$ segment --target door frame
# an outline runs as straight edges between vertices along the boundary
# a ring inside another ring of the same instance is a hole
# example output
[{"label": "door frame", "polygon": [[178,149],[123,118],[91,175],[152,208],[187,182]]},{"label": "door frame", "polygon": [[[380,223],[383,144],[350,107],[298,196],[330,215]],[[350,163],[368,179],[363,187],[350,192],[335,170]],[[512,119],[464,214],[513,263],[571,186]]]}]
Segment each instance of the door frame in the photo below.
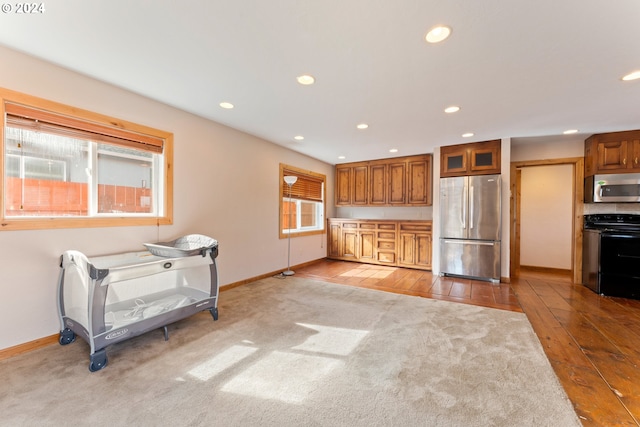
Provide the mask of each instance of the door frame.
[{"label": "door frame", "polygon": [[540,166],[569,165],[573,166],[573,174],[572,191],[573,195],[572,212],[572,267],[571,271],[573,283],[582,283],[582,236],[584,205],[584,157],[578,157],[568,158],[512,162],[510,169],[510,183],[511,187],[510,196],[510,278],[518,278],[520,271],[520,246],[521,184],[521,169],[528,167]]}]

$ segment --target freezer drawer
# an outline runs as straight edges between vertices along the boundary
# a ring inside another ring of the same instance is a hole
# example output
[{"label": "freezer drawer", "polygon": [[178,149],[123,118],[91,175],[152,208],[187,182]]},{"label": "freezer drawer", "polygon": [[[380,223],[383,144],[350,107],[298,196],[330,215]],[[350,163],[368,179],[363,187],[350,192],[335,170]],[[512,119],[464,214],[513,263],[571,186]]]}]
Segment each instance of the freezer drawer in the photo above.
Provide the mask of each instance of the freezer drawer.
[{"label": "freezer drawer", "polygon": [[441,257],[441,266],[440,270],[441,274],[470,277],[498,282],[500,281],[500,241],[486,241],[451,239],[440,239]]}]

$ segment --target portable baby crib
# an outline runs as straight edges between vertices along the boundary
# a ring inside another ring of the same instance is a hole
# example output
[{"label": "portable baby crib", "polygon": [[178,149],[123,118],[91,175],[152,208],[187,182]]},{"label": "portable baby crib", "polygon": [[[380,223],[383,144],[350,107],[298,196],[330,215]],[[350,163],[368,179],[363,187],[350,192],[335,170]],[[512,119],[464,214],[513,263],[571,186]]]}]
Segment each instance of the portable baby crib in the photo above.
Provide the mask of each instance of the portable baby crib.
[{"label": "portable baby crib", "polygon": [[62,253],[60,265],[61,269],[58,282],[58,305],[61,327],[59,341],[62,346],[73,342],[78,334],[90,344],[90,357],[89,370],[95,372],[108,365],[106,347],[157,328],[163,328],[165,340],[169,339],[167,325],[204,310],[209,310],[214,320],[218,320],[218,278],[216,260],[218,253],[218,242],[204,235],[187,235],[170,242],[145,244],[146,251],[125,253],[89,258],[79,251],[69,250]]}]

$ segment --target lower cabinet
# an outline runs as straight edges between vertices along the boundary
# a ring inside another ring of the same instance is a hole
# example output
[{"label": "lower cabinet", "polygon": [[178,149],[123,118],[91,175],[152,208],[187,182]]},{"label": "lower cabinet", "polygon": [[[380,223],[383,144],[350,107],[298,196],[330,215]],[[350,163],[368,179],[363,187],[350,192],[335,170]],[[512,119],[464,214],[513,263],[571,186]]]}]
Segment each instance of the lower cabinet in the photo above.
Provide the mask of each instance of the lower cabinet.
[{"label": "lower cabinet", "polygon": [[398,266],[416,268],[431,269],[432,241],[431,224],[407,223],[401,223],[399,233],[399,249]]},{"label": "lower cabinet", "polygon": [[376,264],[431,270],[431,221],[360,220],[352,219],[330,218],[328,222],[328,258]]}]

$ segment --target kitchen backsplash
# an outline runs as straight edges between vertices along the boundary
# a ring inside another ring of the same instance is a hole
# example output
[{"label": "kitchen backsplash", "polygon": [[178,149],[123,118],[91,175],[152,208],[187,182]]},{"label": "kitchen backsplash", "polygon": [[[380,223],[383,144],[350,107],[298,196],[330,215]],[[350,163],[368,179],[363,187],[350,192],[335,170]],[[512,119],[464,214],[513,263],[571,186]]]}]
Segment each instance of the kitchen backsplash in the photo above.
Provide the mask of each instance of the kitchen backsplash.
[{"label": "kitchen backsplash", "polygon": [[584,214],[594,214],[617,213],[640,214],[640,203],[584,203]]}]

